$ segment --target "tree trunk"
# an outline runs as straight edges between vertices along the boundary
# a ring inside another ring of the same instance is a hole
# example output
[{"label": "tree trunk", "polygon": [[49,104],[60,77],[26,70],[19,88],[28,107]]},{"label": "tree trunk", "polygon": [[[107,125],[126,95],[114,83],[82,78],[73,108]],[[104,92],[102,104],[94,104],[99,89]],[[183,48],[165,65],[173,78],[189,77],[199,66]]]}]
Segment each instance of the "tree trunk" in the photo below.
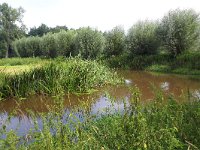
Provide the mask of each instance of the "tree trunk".
[{"label": "tree trunk", "polygon": [[12,52],[12,48],[11,44],[7,44],[7,48],[5,56],[5,58],[9,58],[12,57],[13,53]]}]

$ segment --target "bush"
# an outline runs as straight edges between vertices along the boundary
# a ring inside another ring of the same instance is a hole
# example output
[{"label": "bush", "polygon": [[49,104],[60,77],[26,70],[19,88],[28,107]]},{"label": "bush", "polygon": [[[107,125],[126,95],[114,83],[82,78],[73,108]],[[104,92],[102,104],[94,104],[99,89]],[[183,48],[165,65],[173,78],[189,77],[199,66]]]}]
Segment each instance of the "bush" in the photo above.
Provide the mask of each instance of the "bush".
[{"label": "bush", "polygon": [[168,12],[168,14],[164,16],[161,22],[157,31],[157,32],[159,36],[162,40],[164,45],[165,45],[172,55],[176,56],[187,50],[191,47],[192,47],[198,38],[199,34],[199,25],[200,27],[199,18],[199,14],[197,14],[194,10],[190,9],[186,10],[175,9],[177,10],[172,10]]},{"label": "bush", "polygon": [[159,41],[156,34],[157,25],[155,22],[145,21],[143,22],[139,22],[137,23],[129,29],[127,37],[127,40],[128,48],[132,55],[133,54],[143,54],[141,55],[148,54],[155,54],[159,46]]},{"label": "bush", "polygon": [[104,55],[107,57],[114,56],[118,56],[122,54],[124,52],[125,48],[125,33],[123,28],[121,27],[116,27],[110,31],[105,33],[104,35],[106,40],[106,46],[104,51]]},{"label": "bush", "polygon": [[59,32],[60,33],[55,34],[56,43],[57,51],[59,56],[67,56],[74,55],[75,51],[74,53],[74,45],[76,34],[76,32],[72,30],[66,31],[63,30]]},{"label": "bush", "polygon": [[77,34],[75,42],[76,49],[76,53],[81,55],[82,58],[89,59],[94,59],[100,57],[102,55],[105,45],[105,40],[103,36],[99,31],[91,29],[92,28],[89,27],[85,28],[79,28],[81,29],[77,30]]},{"label": "bush", "polygon": [[54,58],[58,56],[58,53],[56,47],[56,43],[55,34],[51,33],[48,33],[42,37],[42,48],[45,54],[47,54],[44,56],[47,56],[51,58]]}]

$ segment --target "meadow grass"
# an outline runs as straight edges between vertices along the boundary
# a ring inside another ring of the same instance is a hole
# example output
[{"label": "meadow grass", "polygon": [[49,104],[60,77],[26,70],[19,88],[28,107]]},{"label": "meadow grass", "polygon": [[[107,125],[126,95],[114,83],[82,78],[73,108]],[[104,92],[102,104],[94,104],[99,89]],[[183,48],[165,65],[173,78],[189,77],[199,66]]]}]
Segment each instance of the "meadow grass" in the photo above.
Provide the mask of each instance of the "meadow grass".
[{"label": "meadow grass", "polygon": [[4,58],[0,59],[0,66],[12,66],[27,65],[31,65],[41,63],[48,62],[48,60],[46,59],[42,59],[37,57],[33,58],[22,58],[16,57],[14,58]]},{"label": "meadow grass", "polygon": [[[199,149],[200,147],[199,140],[200,142],[200,108],[199,99],[195,99],[191,97],[187,101],[183,98],[184,103],[178,103],[172,96],[164,97],[160,91],[155,91],[157,94],[153,101],[145,105],[141,103],[141,95],[137,88],[132,90],[132,94],[128,105],[124,100],[124,107],[122,112],[117,110],[113,114],[114,105],[106,109],[103,113],[94,115],[87,111],[87,107],[83,108],[80,113],[80,108],[67,114],[66,113],[63,108],[61,95],[56,97],[57,103],[50,113],[46,114],[41,114],[42,124],[42,129],[39,129],[37,118],[34,114],[29,114],[33,119],[34,128],[30,130],[30,132],[22,136],[17,135],[17,132],[13,130],[6,130],[6,125],[2,125],[0,129],[0,136],[4,135],[5,138],[0,138],[0,149],[38,149],[43,150],[50,149],[48,150],[61,149],[78,149],[76,150],[85,149],[102,149],[106,150],[113,149],[125,149],[127,150],[132,149],[178,149],[182,150],[187,149]],[[83,119],[78,118],[76,114],[80,114]]]}]

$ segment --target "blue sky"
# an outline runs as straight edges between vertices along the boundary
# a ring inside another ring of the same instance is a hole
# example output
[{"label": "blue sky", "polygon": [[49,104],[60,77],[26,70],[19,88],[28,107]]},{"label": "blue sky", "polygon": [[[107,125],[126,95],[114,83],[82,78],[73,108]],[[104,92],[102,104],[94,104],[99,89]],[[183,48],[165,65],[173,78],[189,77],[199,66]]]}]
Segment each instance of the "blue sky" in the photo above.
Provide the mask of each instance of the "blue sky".
[{"label": "blue sky", "polygon": [[200,12],[200,0],[0,0],[0,3],[6,2],[11,6],[15,8],[22,6],[25,10],[24,16],[23,20],[25,25],[29,28],[34,26],[38,26],[42,23],[46,24],[49,26],[53,27],[57,25],[65,25],[70,28],[77,28],[85,26],[90,26],[94,28],[97,28],[102,31],[109,30],[118,25],[123,26],[126,30],[132,26],[137,21],[146,19],[153,20],[159,19],[171,9],[175,9],[178,8],[183,9],[192,8],[198,12]]}]

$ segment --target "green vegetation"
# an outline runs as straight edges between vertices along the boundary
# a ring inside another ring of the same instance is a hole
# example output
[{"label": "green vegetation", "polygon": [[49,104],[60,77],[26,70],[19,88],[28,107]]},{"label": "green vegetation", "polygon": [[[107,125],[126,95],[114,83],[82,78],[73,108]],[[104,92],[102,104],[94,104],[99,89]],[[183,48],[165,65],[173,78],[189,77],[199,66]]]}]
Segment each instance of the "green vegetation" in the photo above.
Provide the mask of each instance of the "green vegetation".
[{"label": "green vegetation", "polygon": [[105,43],[105,40],[103,36],[99,31],[91,29],[92,28],[89,27],[85,28],[80,28],[77,32],[76,40],[75,42],[76,50],[76,54],[79,54],[82,58],[87,59],[93,59],[97,58],[101,56],[103,52]]},{"label": "green vegetation", "polygon": [[[4,59],[0,59],[0,98],[17,97],[26,97],[33,94],[47,94],[55,97],[55,105],[48,114],[35,114],[30,112],[30,117],[33,121],[34,127],[25,135],[18,135],[16,131],[7,127],[10,122],[11,114],[5,122],[0,120],[0,149],[92,149],[196,149],[200,149],[200,108],[199,99],[194,97],[188,92],[187,96],[182,98],[182,103],[178,103],[171,95],[167,96],[163,96],[161,92],[156,90],[154,100],[147,104],[141,104],[140,91],[136,88],[132,91],[131,100],[125,101],[123,110],[116,110],[114,106],[106,109],[102,114],[93,114],[88,110],[92,109],[87,107],[71,110],[67,115],[63,105],[63,95],[67,93],[89,93],[104,85],[121,83],[122,81],[114,71],[103,65],[104,64],[114,68],[121,68],[136,69],[169,73],[174,73],[200,75],[200,49],[199,41],[200,21],[199,14],[192,10],[172,10],[159,21],[142,21],[138,22],[129,29],[127,33],[120,27],[116,27],[110,31],[102,33],[101,31],[87,27],[80,28],[76,30],[72,29],[68,30],[67,26],[58,26],[54,28],[50,28],[43,24],[37,28],[31,28],[30,32],[26,35],[21,19],[23,12],[23,8],[15,9],[10,7],[6,3],[0,4],[0,57]],[[39,127],[38,116],[42,122],[42,128]],[[18,58],[5,59],[5,58],[14,56]],[[80,114],[81,118],[76,118]],[[21,27],[16,26],[20,23]],[[15,110],[14,113],[21,110]]]},{"label": "green vegetation", "polygon": [[116,27],[110,31],[109,32],[105,32],[104,34],[106,41],[104,53],[105,57],[116,56],[118,56],[124,53],[126,49],[126,39],[125,32],[123,28],[119,26]]},{"label": "green vegetation", "polygon": [[[24,33],[24,26],[21,19],[24,12],[24,9],[20,7],[21,8],[16,9],[9,6],[8,5],[7,3],[2,3],[4,4],[0,4],[0,45],[1,43],[0,48],[2,48],[0,54],[4,56],[5,57],[11,57],[15,55],[16,55],[12,47],[12,41],[13,41],[22,37]],[[20,28],[19,26],[20,24]]]},{"label": "green vegetation", "polygon": [[[7,46],[7,50],[13,50],[12,55],[9,56],[32,57],[40,57],[49,58],[78,56],[84,59],[93,59],[102,60],[112,67],[122,68],[139,69],[154,71],[165,72],[188,74],[194,74],[199,75],[199,56],[200,22],[200,18],[198,13],[191,9],[180,10],[179,8],[174,10],[170,10],[160,21],[140,21],[135,24],[128,30],[127,35],[123,28],[118,26],[109,31],[103,33],[90,27],[83,27],[75,30],[73,29],[69,29],[65,26],[58,26],[54,28],[51,28],[43,24],[37,28],[35,27],[31,29],[30,33],[22,38],[10,38],[9,46]],[[5,15],[4,12],[7,9],[13,10],[13,13],[18,11],[16,17],[20,17],[23,12],[20,12],[21,9],[13,9],[5,3],[1,5],[2,16]],[[5,45],[6,41],[0,35],[0,57],[5,57]],[[4,16],[4,19],[0,19],[1,23],[9,23],[9,16]],[[2,26],[0,30],[2,32],[6,32],[8,35],[6,27]],[[16,19],[11,22],[15,25]],[[10,16],[14,15],[10,11]],[[14,26],[12,30],[8,30],[14,32]]]},{"label": "green vegetation", "polygon": [[148,21],[144,21],[146,22],[139,22],[134,25],[134,26],[129,29],[127,37],[128,44],[128,48],[130,52],[133,56],[134,54],[138,55],[147,55],[156,54],[156,52],[159,46],[159,42],[158,38],[156,34],[156,30],[158,26],[156,23]]},{"label": "green vegetation", "polygon": [[0,66],[10,66],[25,65],[31,65],[43,63],[50,61],[48,60],[47,60],[39,58],[22,58],[24,59],[20,58],[8,58],[10,59],[4,58],[6,59],[0,59]]},{"label": "green vegetation", "polygon": [[75,110],[68,114],[67,115],[63,108],[62,101],[59,96],[56,99],[55,107],[51,108],[51,112],[47,114],[40,114],[42,122],[42,129],[39,129],[39,123],[37,120],[35,115],[31,113],[30,116],[33,120],[34,127],[25,135],[17,135],[16,131],[6,129],[6,125],[3,124],[0,129],[0,136],[4,135],[5,138],[1,138],[0,143],[0,149],[53,149],[112,149],[181,149],[196,149],[200,148],[199,139],[200,141],[200,126],[199,128],[200,120],[199,121],[200,113],[200,103],[191,97],[189,101],[181,103],[177,103],[174,98],[170,96],[166,98],[158,91],[156,91],[157,95],[153,101],[145,105],[141,104],[140,94],[136,88],[132,93],[131,99],[128,106],[124,101],[124,107],[122,112],[117,110],[113,112],[115,110],[114,106],[106,109],[106,111],[100,114],[93,115],[89,113],[87,107],[82,108],[82,112],[81,115],[83,119],[77,118],[76,114],[80,113]]},{"label": "green vegetation", "polygon": [[164,16],[161,22],[157,31],[159,36],[162,40],[163,43],[173,56],[176,56],[187,50],[189,50],[197,40],[199,38],[200,24],[199,14],[195,12],[195,11],[191,9],[185,10],[175,9],[177,10],[172,10],[168,12],[168,14]]},{"label": "green vegetation", "polygon": [[18,96],[16,97],[24,96],[22,97],[32,94],[38,94],[42,93],[55,95],[60,92],[88,92],[92,89],[107,84],[114,84],[122,82],[118,79],[117,74],[110,70],[106,67],[100,64],[95,61],[85,61],[78,58],[70,58],[68,59],[60,59],[54,60],[50,62],[45,65],[36,67],[32,69],[28,69],[31,71],[26,71],[18,74],[10,75],[6,75],[4,81],[3,85],[0,87],[1,97]]}]

